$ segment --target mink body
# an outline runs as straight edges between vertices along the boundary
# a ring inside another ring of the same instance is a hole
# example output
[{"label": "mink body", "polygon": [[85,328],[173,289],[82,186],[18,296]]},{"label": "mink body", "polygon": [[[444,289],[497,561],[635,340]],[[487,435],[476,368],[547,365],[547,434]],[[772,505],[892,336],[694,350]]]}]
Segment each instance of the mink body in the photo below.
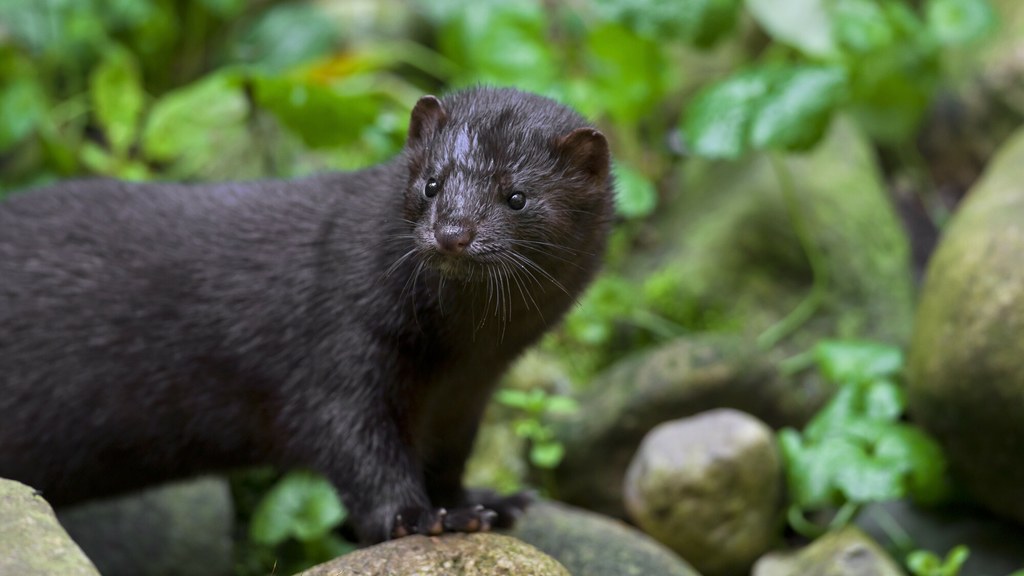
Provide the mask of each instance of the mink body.
[{"label": "mink body", "polygon": [[482,412],[496,381],[514,358],[560,318],[592,277],[604,248],[613,200],[606,139],[573,111],[550,100],[509,89],[476,88],[439,99],[423,97],[412,112],[407,147],[390,162],[357,172],[327,174],[298,180],[196,185],[94,181],[70,182],[12,196],[0,204],[0,475],[30,484],[57,506],[108,496],[199,473],[260,464],[315,469],[337,486],[360,540],[369,543],[414,532],[471,531],[511,520],[524,500],[465,490],[460,479]]}]

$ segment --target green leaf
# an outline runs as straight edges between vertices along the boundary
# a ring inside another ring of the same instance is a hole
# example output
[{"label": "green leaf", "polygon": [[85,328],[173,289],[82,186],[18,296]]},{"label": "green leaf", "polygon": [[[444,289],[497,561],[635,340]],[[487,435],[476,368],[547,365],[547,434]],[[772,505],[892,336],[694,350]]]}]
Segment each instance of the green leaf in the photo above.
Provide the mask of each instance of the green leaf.
[{"label": "green leaf", "polygon": [[285,476],[267,493],[254,511],[250,528],[250,533],[253,540],[259,543],[274,546],[290,538],[305,541],[321,538],[341,523],[345,516],[345,511],[333,486],[321,476],[307,472],[292,472]]},{"label": "green leaf", "polygon": [[561,443],[555,442],[547,442],[545,443],[536,443],[531,447],[530,456],[531,462],[537,467],[545,469],[551,469],[557,467],[564,456],[564,447]]},{"label": "green leaf", "polygon": [[120,158],[125,157],[136,136],[139,120],[143,109],[144,99],[137,63],[133,55],[124,49],[115,48],[107,51],[102,62],[91,74],[89,80],[91,98],[95,115],[101,128],[114,155]]},{"label": "green leaf", "polygon": [[447,14],[451,19],[442,24],[438,35],[441,52],[463,68],[459,84],[484,83],[513,86],[544,93],[560,84],[560,70],[553,46],[547,35],[547,15],[539,2],[499,2],[481,1],[462,5],[462,9]]},{"label": "green leaf", "polygon": [[652,181],[643,174],[615,161],[613,165],[613,173],[616,181],[615,198],[617,212],[627,218],[643,218],[653,213],[657,203],[657,192]]},{"label": "green leaf", "polygon": [[612,334],[614,323],[632,314],[638,304],[635,294],[635,288],[631,283],[620,277],[606,275],[597,279],[585,294],[580,304],[566,320],[566,329],[571,337],[581,343],[594,346],[606,343]]},{"label": "green leaf", "polygon": [[860,397],[859,390],[851,385],[839,389],[826,405],[813,417],[804,430],[804,436],[810,441],[815,442],[837,433],[841,434],[849,425],[851,421],[857,420],[861,416]]},{"label": "green leaf", "polygon": [[993,8],[987,0],[928,0],[925,5],[925,20],[928,28],[939,42],[946,45],[960,45],[967,44],[980,40],[994,30],[997,24],[997,17]]},{"label": "green leaf", "polygon": [[510,407],[525,410],[530,401],[527,391],[506,388],[498,391],[495,397],[498,402]]},{"label": "green leaf", "polygon": [[167,162],[183,159],[194,165],[208,162],[210,157],[216,154],[219,146],[239,128],[243,128],[249,107],[238,77],[232,74],[214,74],[197,82],[166,94],[155,103],[150,112],[142,137],[142,145],[145,155],[152,160]]},{"label": "green leaf", "polygon": [[763,66],[735,74],[699,93],[686,111],[684,129],[694,153],[709,157],[736,158],[751,148],[797,150],[808,148],[819,140],[827,127],[831,115],[840,102],[847,84],[844,71],[837,67],[803,66]]},{"label": "green leaf", "polygon": [[843,49],[858,54],[863,54],[888,47],[894,44],[897,34],[883,9],[875,0],[844,0],[830,5],[831,16],[837,41]]},{"label": "green leaf", "polygon": [[779,446],[785,462],[790,499],[796,504],[805,508],[814,508],[840,504],[841,500],[837,478],[846,462],[862,460],[864,452],[855,444],[840,437],[818,443],[805,443],[797,431],[790,429],[782,429],[779,434]]},{"label": "green leaf", "polygon": [[521,438],[536,438],[542,435],[543,431],[543,425],[535,419],[531,418],[525,418],[514,421],[513,428],[515,435]]},{"label": "green leaf", "polygon": [[758,23],[771,37],[780,42],[794,47],[810,57],[820,57],[832,55],[836,52],[832,29],[832,21],[829,14],[829,2],[825,0],[746,0],[746,5],[751,14]]},{"label": "green leaf", "polygon": [[[962,568],[970,553],[968,547],[964,545],[958,545],[948,552],[944,560],[934,553],[926,550],[916,550],[908,554],[906,562],[909,569],[916,576],[957,576]],[[1011,576],[1024,573],[1023,570],[1010,575]]]},{"label": "green leaf", "polygon": [[906,485],[903,470],[898,466],[894,466],[888,462],[876,460],[862,450],[855,453],[851,451],[848,457],[837,463],[835,482],[847,501],[858,503],[880,502],[899,499],[906,494]]},{"label": "green leaf", "polygon": [[924,550],[916,550],[907,555],[906,563],[911,572],[916,576],[940,576],[941,559],[932,552]]},{"label": "green leaf", "polygon": [[846,340],[823,340],[815,346],[814,353],[822,373],[829,381],[838,383],[861,382],[877,378],[885,378],[897,375],[903,369],[904,361],[902,351],[895,347],[875,342]]},{"label": "green leaf", "polygon": [[722,158],[739,158],[748,148],[748,134],[749,126],[757,111],[757,105],[770,89],[770,78],[768,73],[761,69],[753,69],[733,75],[720,82],[711,85],[700,92],[685,111],[684,130],[689,145],[693,152],[702,156]]},{"label": "green leaf", "polygon": [[678,0],[674,2],[665,2],[658,0],[599,0],[595,5],[603,21],[621,23],[643,36],[663,41],[681,40],[701,48],[710,47],[728,35],[736,26],[741,0]]},{"label": "green leaf", "polygon": [[116,168],[116,159],[111,156],[107,151],[95,143],[86,141],[81,147],[79,151],[79,155],[83,165],[92,172],[105,175],[112,175]]},{"label": "green leaf", "polygon": [[6,151],[14,146],[33,133],[46,117],[46,105],[47,99],[43,90],[38,81],[30,77],[21,77],[8,82],[0,92],[0,152]]},{"label": "green leaf", "polygon": [[586,45],[590,72],[587,79],[592,88],[589,92],[589,97],[598,100],[611,116],[619,123],[634,123],[650,113],[664,95],[667,84],[667,72],[669,68],[665,61],[661,45],[657,42],[637,35],[623,26],[616,24],[606,24],[593,29],[587,34]]},{"label": "green leaf", "polygon": [[867,51],[854,54],[848,63],[850,70],[850,109],[861,125],[873,139],[903,145],[913,136],[940,82],[941,72],[938,46],[915,12],[903,2],[885,2],[878,4],[885,17],[875,24],[885,27],[892,40],[872,47]]},{"label": "green leaf", "polygon": [[[336,27],[316,4],[306,3],[276,5],[263,13],[240,36],[232,46],[232,53],[234,60],[255,65],[259,70],[271,73],[279,73],[293,68],[300,64],[328,54],[339,43],[339,34]],[[236,0],[205,0],[209,2],[232,2]]]},{"label": "green leaf", "polygon": [[793,150],[807,149],[820,140],[827,128],[832,114],[843,98],[847,86],[845,70],[837,67],[798,67],[783,70],[775,80],[771,91],[763,100],[751,126],[750,141],[756,149],[774,148]]},{"label": "green leaf", "polygon": [[571,397],[558,395],[551,395],[547,398],[544,412],[547,414],[571,414],[579,411],[579,405],[577,401]]},{"label": "green leaf", "polygon": [[901,386],[890,380],[881,379],[870,382],[863,388],[864,405],[863,410],[864,416],[870,419],[894,422],[900,418],[905,408],[905,394]]},{"label": "green leaf", "polygon": [[301,138],[305,144],[313,148],[341,146],[359,141],[364,131],[374,125],[385,100],[381,93],[330,87],[310,79],[289,77],[261,77],[254,80],[257,103],[272,112],[285,126]]},{"label": "green leaf", "polygon": [[951,490],[947,473],[946,459],[941,448],[933,439],[917,428],[904,424],[892,424],[886,432],[874,445],[874,455],[878,459],[904,471],[907,492],[915,501],[925,504],[935,504],[947,498]]}]

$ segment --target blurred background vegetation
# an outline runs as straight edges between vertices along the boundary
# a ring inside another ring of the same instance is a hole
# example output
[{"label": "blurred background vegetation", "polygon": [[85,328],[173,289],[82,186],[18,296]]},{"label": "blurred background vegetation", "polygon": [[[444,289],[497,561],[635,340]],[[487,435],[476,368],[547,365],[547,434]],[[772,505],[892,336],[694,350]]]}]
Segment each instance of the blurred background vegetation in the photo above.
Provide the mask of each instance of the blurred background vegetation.
[{"label": "blurred background vegetation", "polygon": [[[977,68],[998,38],[1022,33],[1021,21],[1001,22],[998,9],[985,0],[577,0],[571,1],[415,0],[0,0],[0,195],[65,178],[88,176],[193,181],[290,177],[323,170],[360,168],[385,160],[401,150],[410,109],[420,95],[481,83],[518,86],[574,105],[608,133],[616,160],[619,217],[605,273],[563,327],[544,342],[547,350],[563,356],[572,383],[582,387],[598,371],[635,350],[695,330],[742,330],[745,319],[687,297],[678,275],[654,272],[635,279],[619,273],[651,240],[647,223],[688,191],[680,170],[695,158],[732,161],[752,155],[812,152],[840,115],[867,138],[895,203],[905,209],[920,269],[930,242],[994,146],[1010,130],[986,125],[981,147],[950,162],[944,146],[971,140],[962,134],[932,137],[927,119],[974,79]],[[263,542],[274,546],[293,536],[304,542],[307,561],[338,552],[318,526],[335,526],[343,514],[313,478],[290,479],[314,504],[282,500],[263,505]],[[553,467],[563,455],[540,419],[544,412],[573,409],[557,397],[515,392],[502,395],[502,402],[521,412],[520,432],[534,443],[533,465]],[[814,288],[794,316],[762,332],[761,345],[771,347],[805,320],[817,303]],[[800,239],[816,285],[821,284],[819,254],[806,237]],[[265,520],[274,513],[295,515],[297,522]],[[1024,112],[1010,102],[1008,115],[1018,123]],[[251,513],[258,503],[242,499],[240,509]]]}]

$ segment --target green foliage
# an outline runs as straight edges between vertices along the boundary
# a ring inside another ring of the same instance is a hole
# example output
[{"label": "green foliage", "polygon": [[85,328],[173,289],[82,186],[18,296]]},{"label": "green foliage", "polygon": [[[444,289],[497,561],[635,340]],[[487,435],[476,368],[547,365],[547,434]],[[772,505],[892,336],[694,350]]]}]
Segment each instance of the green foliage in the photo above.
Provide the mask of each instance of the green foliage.
[{"label": "green foliage", "polygon": [[[331,559],[355,548],[332,533],[344,520],[346,513],[332,485],[321,476],[307,472],[292,472],[280,479],[263,497],[254,510],[249,526],[250,536],[253,542],[266,548],[263,554],[273,561],[280,573],[291,573]],[[289,545],[297,545],[301,553],[297,553]]]},{"label": "green foliage", "polygon": [[605,19],[621,22],[641,35],[660,40],[680,40],[698,47],[707,48],[722,40],[734,30],[738,18],[741,1],[737,0],[683,0],[676,2],[659,2],[655,0],[599,0],[595,5]]},{"label": "green foliage", "polygon": [[526,391],[511,389],[503,389],[496,394],[496,402],[515,410],[520,414],[513,421],[513,428],[517,436],[528,440],[530,445],[529,460],[536,467],[542,469],[553,469],[559,464],[564,456],[564,447],[555,437],[554,430],[543,420],[546,415],[565,414],[575,412],[578,408],[577,403],[570,397],[549,394],[539,388]]},{"label": "green foliage", "polygon": [[806,531],[814,529],[802,523],[802,512],[840,506],[855,507],[867,503],[899,499],[908,496],[922,503],[932,504],[943,500],[949,493],[945,459],[940,447],[920,429],[901,421],[905,408],[904,390],[895,381],[903,367],[903,354],[897,349],[873,342],[825,341],[815,347],[814,354],[823,376],[840,387],[831,401],[811,420],[802,433],[792,429],[783,429],[778,436],[786,467],[791,505],[790,517],[795,528]]},{"label": "green foliage", "polygon": [[751,149],[767,149],[804,150],[816,144],[825,132],[834,108],[847,90],[845,71],[840,67],[806,66],[771,66],[755,68],[732,76],[721,83],[713,85],[698,95],[688,109],[685,123],[692,149],[700,154],[715,157],[736,158]]},{"label": "green foliage", "polygon": [[949,551],[944,559],[931,552],[920,550],[910,553],[906,560],[907,567],[914,576],[957,576],[969,555],[969,551],[966,546],[960,545]]},{"label": "green foliage", "polygon": [[804,150],[818,143],[831,117],[843,109],[852,113],[872,136],[883,142],[908,143],[939,84],[943,48],[967,45],[985,36],[995,26],[995,14],[986,0],[935,0],[926,4],[923,18],[905,3],[893,0],[786,0],[747,0],[746,5],[757,22],[781,48],[766,52],[766,59],[709,86],[689,105],[683,126],[693,151],[703,156],[734,158],[750,150]]},{"label": "green foliage", "polygon": [[650,215],[655,209],[657,202],[657,193],[652,182],[641,173],[631,168],[615,163],[613,167],[613,171],[616,182],[616,207],[619,214],[626,218],[642,218]]}]

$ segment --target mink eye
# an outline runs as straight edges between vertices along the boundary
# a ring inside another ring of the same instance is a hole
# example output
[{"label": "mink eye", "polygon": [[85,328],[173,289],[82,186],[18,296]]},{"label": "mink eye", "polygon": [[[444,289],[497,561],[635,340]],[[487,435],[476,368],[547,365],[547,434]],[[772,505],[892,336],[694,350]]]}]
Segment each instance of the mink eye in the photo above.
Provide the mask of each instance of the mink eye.
[{"label": "mink eye", "polygon": [[526,199],[525,195],[521,192],[513,192],[507,199],[508,206],[512,209],[517,211],[523,209],[526,204]]},{"label": "mink eye", "polygon": [[439,191],[439,184],[435,178],[429,178],[426,183],[424,189],[424,194],[427,198],[431,198],[437,195]]}]

